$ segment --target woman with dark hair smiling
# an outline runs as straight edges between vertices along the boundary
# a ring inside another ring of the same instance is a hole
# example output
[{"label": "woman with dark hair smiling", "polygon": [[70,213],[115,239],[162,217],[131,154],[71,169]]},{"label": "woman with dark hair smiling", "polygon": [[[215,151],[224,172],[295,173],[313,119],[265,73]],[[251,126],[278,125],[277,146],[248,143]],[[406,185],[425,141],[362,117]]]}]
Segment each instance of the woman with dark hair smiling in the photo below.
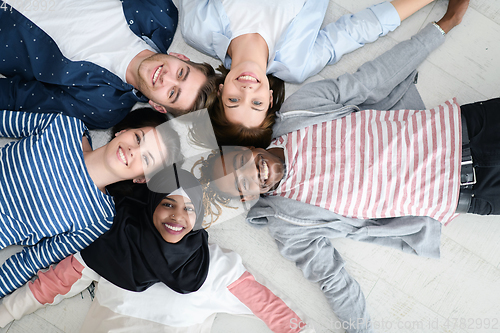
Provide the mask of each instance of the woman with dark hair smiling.
[{"label": "woman with dark hair smiling", "polygon": [[[40,271],[36,279],[6,297],[0,305],[0,327],[5,327],[10,321],[18,319],[47,305],[54,305],[81,292],[93,281],[98,281],[95,298],[81,332],[107,332],[114,331],[141,332],[147,331],[164,332],[171,326],[173,332],[185,331],[195,332],[189,328],[201,324],[206,328],[211,325],[214,313],[220,312],[249,315],[253,313],[265,322],[272,331],[277,333],[300,332],[305,325],[305,318],[301,318],[270,290],[255,280],[243,265],[238,255],[221,249],[214,244],[208,245],[208,234],[202,227],[204,216],[203,192],[200,184],[191,173],[180,169],[175,165],[154,175],[148,186],[135,184],[132,196],[116,197],[117,214],[110,230],[101,236],[91,245],[77,254],[69,256],[47,271]],[[291,328],[291,322],[301,323],[300,328]]]},{"label": "woman with dark hair smiling", "polygon": [[402,21],[433,0],[396,0],[372,6],[355,14],[344,15],[340,19],[321,28],[329,0],[314,1],[310,0],[265,1],[261,0],[199,1],[178,0],[179,23],[185,42],[202,52],[220,59],[227,70],[221,69],[224,78],[218,80],[218,88],[207,101],[215,132],[221,144],[255,145],[264,148],[270,142],[275,110],[279,110],[284,98],[284,82],[299,83],[316,74],[327,65],[337,63],[344,54],[351,52],[397,28]]},{"label": "woman with dark hair smiling", "polygon": [[[132,196],[116,197],[116,215],[110,229],[86,248],[74,255],[68,256],[57,265],[46,272],[40,272],[38,280],[13,295],[18,300],[16,309],[11,309],[13,319],[32,312],[37,308],[60,301],[72,289],[71,296],[82,291],[98,276],[103,278],[121,288],[131,291],[143,291],[160,281],[178,293],[188,293],[198,290],[205,281],[208,271],[209,260],[208,245],[208,233],[202,228],[203,216],[203,193],[200,185],[194,176],[174,166],[163,169],[152,177],[151,181],[156,192],[149,190],[147,186],[142,184],[135,184]],[[0,317],[5,318],[7,313],[3,312]],[[22,307],[28,303],[32,306]],[[28,298],[30,302],[22,302]]]}]

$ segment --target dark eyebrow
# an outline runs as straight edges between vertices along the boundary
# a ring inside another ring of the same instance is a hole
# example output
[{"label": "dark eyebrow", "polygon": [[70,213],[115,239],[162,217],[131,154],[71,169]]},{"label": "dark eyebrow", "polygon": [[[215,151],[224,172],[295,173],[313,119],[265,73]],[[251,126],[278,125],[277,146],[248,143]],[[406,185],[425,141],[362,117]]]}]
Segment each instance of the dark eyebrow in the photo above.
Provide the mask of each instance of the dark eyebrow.
[{"label": "dark eyebrow", "polygon": [[[225,107],[230,108],[235,108],[239,107],[239,104],[230,106],[226,104],[224,104]],[[265,109],[259,109],[252,107],[250,108],[259,112],[265,111]]]},{"label": "dark eyebrow", "polygon": [[[182,92],[182,89],[180,88],[178,88],[176,96],[172,103],[173,104],[175,104],[179,98]],[[182,79],[182,81],[186,81],[190,73],[190,67],[188,66],[186,70],[186,73]]]},{"label": "dark eyebrow", "polygon": [[[142,129],[140,130],[142,134],[142,143],[145,144],[146,142],[145,134],[143,130]],[[154,166],[155,162],[155,159],[151,153],[152,152],[147,151],[147,153],[150,157],[152,159],[152,163]]]},{"label": "dark eyebrow", "polygon": [[233,158],[233,167],[235,171],[234,170],[235,180],[235,187],[238,192],[241,198],[243,196],[242,192],[239,186],[238,178],[236,174],[237,166],[237,162],[238,158],[237,158],[239,154],[235,154],[235,156]]},{"label": "dark eyebrow", "polygon": [[[174,199],[168,196],[163,199],[166,200],[172,201],[176,203],[178,202]],[[195,205],[191,202],[184,202],[185,205],[190,205],[194,206]]]},{"label": "dark eyebrow", "polygon": [[186,73],[183,78],[182,81],[186,81],[190,73],[190,68],[188,65],[186,72]]},{"label": "dark eyebrow", "polygon": [[180,94],[182,93],[182,89],[180,87],[179,89],[178,87],[176,96],[172,103],[173,104],[175,104],[179,98]]},{"label": "dark eyebrow", "polygon": [[152,165],[155,165],[156,164],[154,156],[150,153],[152,152],[148,152],[148,154],[152,160]]}]

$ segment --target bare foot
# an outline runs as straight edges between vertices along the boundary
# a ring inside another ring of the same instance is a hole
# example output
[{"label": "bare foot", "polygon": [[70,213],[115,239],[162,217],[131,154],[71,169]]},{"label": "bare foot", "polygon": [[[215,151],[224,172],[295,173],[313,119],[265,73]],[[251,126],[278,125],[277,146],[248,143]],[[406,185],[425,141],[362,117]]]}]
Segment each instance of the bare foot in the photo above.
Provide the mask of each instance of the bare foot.
[{"label": "bare foot", "polygon": [[449,0],[448,8],[447,11],[441,20],[436,23],[447,33],[453,28],[461,23],[462,19],[464,15],[467,10],[469,4],[469,0]]}]

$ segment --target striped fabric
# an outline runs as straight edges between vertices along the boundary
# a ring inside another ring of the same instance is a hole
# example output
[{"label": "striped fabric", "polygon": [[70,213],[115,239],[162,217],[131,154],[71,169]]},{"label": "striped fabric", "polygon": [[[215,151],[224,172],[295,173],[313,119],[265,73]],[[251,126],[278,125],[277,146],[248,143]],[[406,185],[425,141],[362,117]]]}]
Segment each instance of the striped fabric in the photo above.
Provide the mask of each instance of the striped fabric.
[{"label": "striped fabric", "polygon": [[370,110],[353,113],[346,117],[333,121],[314,125],[278,138],[271,146],[284,146],[288,172],[286,177],[272,195],[278,195],[322,207],[344,216],[363,219],[405,216],[429,216],[445,224],[456,216],[455,212],[458,202],[461,154],[461,128],[460,109],[454,98],[433,109],[418,111],[410,110],[380,111]]},{"label": "striped fabric", "polygon": [[0,136],[23,139],[8,144],[0,149],[0,249],[13,244],[30,245],[21,252],[8,259],[0,268],[0,298],[24,284],[40,269],[84,248],[100,235],[110,228],[114,215],[114,203],[111,197],[100,192],[91,179],[84,163],[82,148],[82,137],[86,131],[86,127],[80,120],[59,114],[34,114],[10,111],[0,111]]}]

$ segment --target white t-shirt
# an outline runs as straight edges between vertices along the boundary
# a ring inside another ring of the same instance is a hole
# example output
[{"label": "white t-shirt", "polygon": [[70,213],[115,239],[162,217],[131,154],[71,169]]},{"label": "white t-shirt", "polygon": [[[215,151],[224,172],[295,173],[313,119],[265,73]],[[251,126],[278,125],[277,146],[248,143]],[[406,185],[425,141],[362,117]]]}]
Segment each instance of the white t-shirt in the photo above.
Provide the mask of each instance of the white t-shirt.
[{"label": "white t-shirt", "polygon": [[302,8],[306,0],[222,0],[224,8],[229,18],[232,34],[231,40],[244,34],[253,33],[259,33],[267,43],[269,51],[269,60],[274,59],[275,47],[276,43],[292,21]]},{"label": "white t-shirt", "polygon": [[[210,262],[208,276],[200,289],[195,292],[184,294],[177,293],[161,283],[156,283],[146,290],[141,292],[134,292],[123,289],[116,286],[86,267],[81,255],[77,253],[75,257],[85,268],[83,272],[85,279],[91,278],[99,282],[96,292],[96,298],[101,306],[108,308],[115,313],[112,318],[92,318],[85,326],[105,325],[107,320],[122,316],[126,316],[146,320],[152,322],[175,327],[185,327],[203,323],[210,318],[209,327],[213,319],[212,314],[219,312],[234,314],[252,314],[251,310],[227,289],[233,282],[239,279],[246,270],[242,263],[242,259],[237,253],[225,250],[214,244],[209,244]],[[91,331],[103,332],[102,328]],[[73,285],[73,290],[79,288]]]},{"label": "white t-shirt", "polygon": [[49,1],[43,6],[41,1],[35,9],[34,3],[27,5],[24,1],[6,0],[6,2],[17,10],[43,30],[55,41],[64,56],[73,61],[89,61],[107,69],[126,82],[126,70],[131,60],[139,53],[144,50],[154,50],[132,32],[128,26],[120,0],[65,0]]}]

